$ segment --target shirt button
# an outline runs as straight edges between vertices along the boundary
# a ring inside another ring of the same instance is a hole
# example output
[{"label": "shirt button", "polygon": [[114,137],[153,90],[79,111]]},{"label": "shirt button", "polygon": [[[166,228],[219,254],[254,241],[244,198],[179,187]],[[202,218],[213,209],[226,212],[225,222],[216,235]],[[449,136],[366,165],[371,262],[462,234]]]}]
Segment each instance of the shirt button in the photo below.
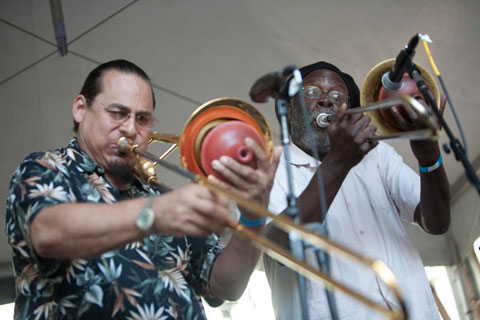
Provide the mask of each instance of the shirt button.
[{"label": "shirt button", "polygon": [[361,230],[358,232],[362,235],[366,233],[362,230]]}]

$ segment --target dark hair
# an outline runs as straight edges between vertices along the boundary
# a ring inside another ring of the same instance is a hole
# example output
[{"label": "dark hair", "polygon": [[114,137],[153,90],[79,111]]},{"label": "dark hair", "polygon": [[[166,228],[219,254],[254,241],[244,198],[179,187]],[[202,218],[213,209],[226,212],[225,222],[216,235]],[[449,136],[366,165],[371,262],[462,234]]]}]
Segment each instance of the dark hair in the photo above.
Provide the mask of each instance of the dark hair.
[{"label": "dark hair", "polygon": [[[123,59],[113,60],[102,64],[98,66],[89,73],[85,81],[79,94],[83,95],[86,99],[87,107],[89,107],[98,94],[100,94],[103,90],[103,77],[106,72],[110,70],[115,70],[123,73],[136,75],[147,82],[150,86],[152,92],[153,102],[153,108],[155,108],[156,101],[155,100],[155,96],[151,85],[151,81],[147,74],[138,66],[131,62]],[[74,119],[74,126],[73,131],[77,133],[79,124]]]}]

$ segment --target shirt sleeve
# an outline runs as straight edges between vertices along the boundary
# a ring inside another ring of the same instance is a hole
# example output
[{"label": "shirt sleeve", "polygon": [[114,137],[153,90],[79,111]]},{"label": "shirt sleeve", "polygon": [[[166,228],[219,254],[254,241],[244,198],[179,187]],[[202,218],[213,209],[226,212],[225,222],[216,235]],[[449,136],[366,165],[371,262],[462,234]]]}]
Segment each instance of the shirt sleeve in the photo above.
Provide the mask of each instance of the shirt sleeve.
[{"label": "shirt sleeve", "polygon": [[420,200],[420,179],[417,173],[413,171],[410,167],[403,162],[403,158],[389,145],[383,144],[384,146],[381,150],[381,159],[380,164],[384,177],[384,182],[391,197],[399,213],[402,220],[412,223],[414,223],[414,216],[415,210]]},{"label": "shirt sleeve", "polygon": [[[13,251],[14,258],[24,260],[23,265],[30,263],[36,268],[39,273],[45,276],[52,276],[58,271],[61,265],[62,261],[53,259],[45,259],[38,256],[32,246],[29,235],[29,228],[39,212],[48,207],[61,203],[70,202],[70,189],[62,171],[52,164],[45,160],[45,155],[42,157],[35,157],[27,158],[19,167],[16,171],[11,181],[7,203],[7,235]],[[17,273],[21,271],[16,269]]]}]

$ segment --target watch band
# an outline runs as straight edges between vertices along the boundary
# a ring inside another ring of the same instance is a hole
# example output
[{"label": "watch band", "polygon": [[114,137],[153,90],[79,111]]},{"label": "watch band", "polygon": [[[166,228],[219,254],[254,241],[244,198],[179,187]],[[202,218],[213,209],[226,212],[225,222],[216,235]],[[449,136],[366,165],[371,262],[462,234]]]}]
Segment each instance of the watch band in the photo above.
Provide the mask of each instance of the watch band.
[{"label": "watch band", "polygon": [[239,222],[244,225],[248,227],[256,227],[261,225],[266,222],[266,217],[262,217],[258,219],[254,220],[251,220],[246,218],[242,215],[240,214]]},{"label": "watch band", "polygon": [[419,165],[419,172],[426,173],[431,172],[437,169],[441,166],[442,162],[442,155],[440,152],[440,155],[436,163],[435,163],[431,166],[427,167],[423,167]]}]

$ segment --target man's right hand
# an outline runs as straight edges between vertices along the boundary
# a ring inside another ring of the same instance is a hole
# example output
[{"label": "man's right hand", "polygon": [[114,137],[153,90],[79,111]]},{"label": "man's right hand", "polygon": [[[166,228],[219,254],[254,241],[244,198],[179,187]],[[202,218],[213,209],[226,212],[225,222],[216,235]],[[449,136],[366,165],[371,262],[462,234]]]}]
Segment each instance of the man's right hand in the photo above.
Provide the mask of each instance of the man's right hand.
[{"label": "man's right hand", "polygon": [[213,233],[219,233],[223,232],[226,225],[225,220],[229,218],[230,204],[230,200],[224,196],[214,193],[204,186],[192,184],[162,195],[156,198],[154,202],[153,209],[155,213],[155,219],[154,228],[155,232],[179,236],[187,235],[194,236],[207,236]]},{"label": "man's right hand", "polygon": [[347,105],[344,103],[337,111],[333,121],[328,128],[328,132],[330,140],[330,150],[325,158],[323,162],[327,162],[341,170],[349,171],[354,166],[359,163],[366,154],[378,144],[377,141],[370,139],[376,132],[376,126],[370,124],[370,116],[360,113],[350,115],[346,115]]}]

